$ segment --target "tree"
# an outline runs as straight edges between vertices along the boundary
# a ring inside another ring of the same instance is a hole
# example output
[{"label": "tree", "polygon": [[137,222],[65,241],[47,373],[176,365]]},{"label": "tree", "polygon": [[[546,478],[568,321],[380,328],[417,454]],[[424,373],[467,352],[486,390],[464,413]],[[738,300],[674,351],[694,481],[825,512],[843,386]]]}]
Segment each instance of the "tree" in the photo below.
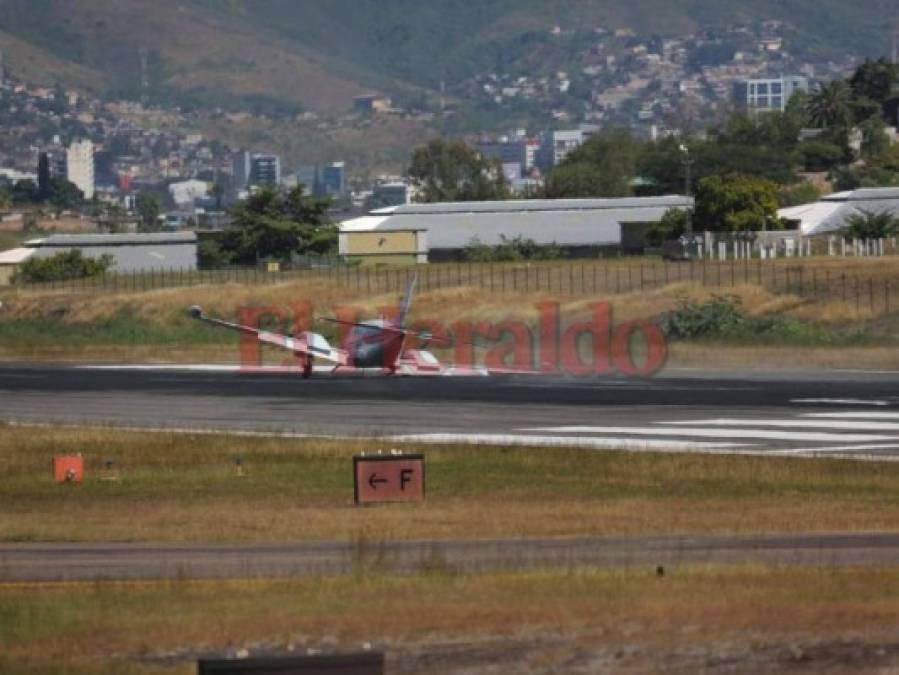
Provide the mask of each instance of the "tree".
[{"label": "tree", "polygon": [[880,116],[870,118],[858,125],[862,132],[862,139],[861,154],[863,158],[868,159],[880,157],[887,153],[890,148],[890,140],[886,132],[887,125]]},{"label": "tree", "polygon": [[697,229],[703,229],[713,231],[733,231],[764,230],[777,219],[777,186],[769,181],[739,174],[731,174],[722,176],[709,176],[699,181],[696,193],[696,207],[695,220]]},{"label": "tree", "polygon": [[646,241],[650,246],[659,247],[666,241],[677,239],[686,233],[691,218],[691,214],[688,210],[673,208],[666,211],[661,220],[652,224],[646,234]]},{"label": "tree", "polygon": [[686,191],[686,173],[684,161],[685,157],[681,145],[686,142],[691,148],[693,154],[700,143],[692,140],[686,141],[671,136],[645,145],[638,159],[637,168],[639,176],[649,180],[654,184],[654,189],[650,191],[643,191],[642,194],[676,194]]},{"label": "tree", "polygon": [[121,232],[126,214],[124,208],[118,204],[114,204],[95,200],[92,211],[93,215],[96,219],[99,228],[105,232],[114,233]]},{"label": "tree", "polygon": [[43,259],[33,257],[21,265],[14,274],[12,281],[16,283],[30,283],[71,280],[99,276],[107,272],[114,262],[114,258],[108,254],[95,258],[85,257],[80,249],[71,249]]},{"label": "tree", "polygon": [[808,104],[808,112],[812,123],[824,128],[835,127],[849,127],[852,118],[850,106],[852,91],[844,80],[835,80],[820,87],[817,92],[810,96]]},{"label": "tree", "polygon": [[55,177],[50,180],[50,194],[49,199],[52,205],[59,211],[76,207],[82,204],[84,200],[83,192],[73,183],[63,178]]},{"label": "tree", "polygon": [[863,209],[859,210],[847,217],[843,231],[846,236],[857,239],[880,239],[893,236],[899,231],[899,218],[895,217],[891,212],[886,210],[875,212]]},{"label": "tree", "polygon": [[899,67],[885,58],[881,58],[875,61],[868,59],[860,66],[856,70],[849,82],[854,99],[867,99],[874,102],[880,107],[893,96],[893,91],[899,82]]},{"label": "tree", "polygon": [[816,202],[820,199],[821,193],[817,186],[813,183],[808,181],[801,181],[793,185],[781,187],[778,194],[778,201],[780,208],[783,208]]},{"label": "tree", "polygon": [[302,186],[298,186],[285,195],[270,187],[262,188],[232,210],[233,221],[230,227],[225,230],[220,242],[221,251],[226,254],[230,263],[251,264],[269,258],[289,260],[292,254],[325,254],[334,252],[337,239],[336,229],[328,215],[330,200],[313,197],[306,194]]},{"label": "tree", "polygon": [[54,87],[54,92],[53,99],[50,105],[50,110],[58,115],[62,115],[66,113],[68,109],[68,102],[65,90],[61,84],[57,82]]},{"label": "tree", "polygon": [[510,198],[510,189],[498,161],[483,156],[464,142],[436,139],[415,149],[407,175],[418,194],[418,202],[501,200]]},{"label": "tree", "polygon": [[38,198],[43,201],[50,198],[50,188],[51,176],[49,158],[47,152],[43,152],[39,154],[38,169]]},{"label": "tree", "polygon": [[817,172],[828,171],[841,164],[846,163],[846,148],[823,140],[813,139],[802,143],[799,147],[799,152],[804,169],[810,172]]},{"label": "tree", "polygon": [[231,255],[226,251],[222,247],[218,241],[204,238],[198,242],[198,263],[201,268],[206,269],[213,269],[227,266],[231,261]]},{"label": "tree", "polygon": [[638,160],[643,148],[642,144],[632,136],[628,129],[612,129],[600,130],[578,148],[569,154],[565,161],[552,171],[547,181],[547,197],[623,197],[632,195],[631,181],[636,177]]},{"label": "tree", "polygon": [[599,168],[588,162],[577,162],[575,163],[565,163],[556,167],[548,176],[545,183],[542,196],[549,199],[576,198],[586,198],[602,196],[606,192],[604,184],[605,176]]},{"label": "tree", "polygon": [[31,180],[20,180],[15,183],[12,189],[12,195],[13,201],[16,205],[27,204],[32,204],[38,201],[38,186]]},{"label": "tree", "polygon": [[144,232],[150,232],[159,230],[159,216],[161,212],[161,203],[159,199],[155,194],[147,193],[140,193],[136,198],[136,209],[140,217],[140,229]]}]

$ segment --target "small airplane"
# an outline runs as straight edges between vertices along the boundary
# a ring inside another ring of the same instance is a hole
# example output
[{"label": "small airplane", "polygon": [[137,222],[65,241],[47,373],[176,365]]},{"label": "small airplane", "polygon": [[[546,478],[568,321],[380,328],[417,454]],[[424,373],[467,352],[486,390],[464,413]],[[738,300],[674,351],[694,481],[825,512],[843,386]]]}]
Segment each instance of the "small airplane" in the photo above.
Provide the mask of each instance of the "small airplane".
[{"label": "small airplane", "polygon": [[356,323],[327,317],[320,320],[349,327],[349,332],[342,348],[334,348],[322,334],[307,331],[293,337],[207,316],[198,305],[189,309],[191,317],[209,324],[255,336],[260,343],[273,345],[293,352],[300,362],[302,378],[309,378],[313,372],[313,363],[316,358],[334,365],[331,373],[354,373],[384,375],[428,375],[483,376],[491,373],[485,368],[449,367],[443,366],[434,354],[426,350],[407,348],[408,338],[417,338],[426,344],[434,338],[429,332],[408,330],[406,325],[412,303],[417,277],[412,277],[406,289],[396,320],[384,318]]}]

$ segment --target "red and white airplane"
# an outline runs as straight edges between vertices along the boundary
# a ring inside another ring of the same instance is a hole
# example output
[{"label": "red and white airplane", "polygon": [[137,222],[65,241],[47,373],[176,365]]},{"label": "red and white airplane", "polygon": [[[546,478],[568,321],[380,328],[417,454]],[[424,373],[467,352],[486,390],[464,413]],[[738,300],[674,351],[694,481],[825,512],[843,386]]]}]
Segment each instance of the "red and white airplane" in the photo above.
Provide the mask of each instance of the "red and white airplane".
[{"label": "red and white airplane", "polygon": [[276,346],[293,352],[301,365],[302,377],[307,378],[313,374],[313,362],[317,359],[333,365],[329,372],[386,375],[443,375],[466,376],[489,375],[491,371],[485,368],[444,366],[432,353],[423,349],[413,349],[406,347],[409,337],[421,340],[426,344],[434,338],[429,333],[409,330],[406,326],[417,278],[413,276],[407,288],[396,321],[384,318],[359,323],[330,319],[321,320],[349,327],[349,332],[342,348],[334,348],[322,334],[307,331],[293,337],[223,320],[205,315],[199,306],[192,307],[189,312],[192,317],[206,323],[252,335],[261,343]]}]

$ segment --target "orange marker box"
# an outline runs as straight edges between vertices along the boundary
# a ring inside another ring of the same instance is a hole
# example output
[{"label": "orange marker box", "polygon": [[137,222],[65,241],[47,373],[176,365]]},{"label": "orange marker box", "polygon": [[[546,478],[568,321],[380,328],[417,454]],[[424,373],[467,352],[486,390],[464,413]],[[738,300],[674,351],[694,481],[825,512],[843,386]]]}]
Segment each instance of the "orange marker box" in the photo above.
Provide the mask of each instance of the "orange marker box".
[{"label": "orange marker box", "polygon": [[82,455],[75,455],[73,456],[57,456],[53,458],[52,465],[54,477],[57,483],[64,483],[68,482],[79,483],[83,482],[84,474],[84,461]]}]

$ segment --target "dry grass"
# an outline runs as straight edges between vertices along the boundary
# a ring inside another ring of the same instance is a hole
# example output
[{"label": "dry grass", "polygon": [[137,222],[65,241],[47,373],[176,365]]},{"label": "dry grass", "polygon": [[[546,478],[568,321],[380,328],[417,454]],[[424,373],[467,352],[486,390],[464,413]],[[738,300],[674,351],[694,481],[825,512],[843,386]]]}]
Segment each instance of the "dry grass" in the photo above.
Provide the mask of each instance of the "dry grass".
[{"label": "dry grass", "polygon": [[669,347],[667,366],[675,368],[755,368],[763,370],[792,369],[899,369],[899,351],[893,346],[849,347],[806,347],[766,345],[756,346],[733,346],[714,344],[673,343]]},{"label": "dry grass", "polygon": [[[358,649],[364,641],[389,652],[393,672],[451,673],[464,666],[488,672],[562,672],[579,664],[582,672],[667,672],[680,665],[680,672],[701,670],[715,662],[730,664],[731,672],[756,672],[778,666],[830,667],[829,672],[875,672],[876,662],[831,660],[815,663],[815,647],[849,640],[872,652],[895,641],[895,618],[899,613],[899,570],[741,566],[686,566],[669,569],[664,579],[645,569],[510,573],[475,576],[443,576],[332,578],[239,582],[102,583],[71,585],[27,585],[0,587],[0,671],[11,673],[193,673],[198,652],[227,652],[239,647]],[[455,652],[460,660],[434,657]]]},{"label": "dry grass", "polygon": [[[380,446],[378,442],[270,439],[198,436],[91,429],[18,428],[0,427],[0,456],[5,464],[0,480],[0,541],[254,541],[347,540],[363,535],[373,539],[538,536],[627,535],[658,533],[730,533],[899,530],[899,465],[781,458],[731,457],[458,446],[435,447],[428,450],[428,502],[421,506],[361,510],[352,506],[351,456]],[[88,481],[82,486],[56,486],[49,477],[48,462],[55,453],[82,452],[87,459]],[[104,461],[112,459],[121,474],[118,483],[101,481]],[[242,457],[245,475],[238,477],[233,460]]]},{"label": "dry grass", "polygon": [[[8,291],[3,297],[2,319],[12,323],[0,343],[0,359],[236,363],[240,357],[235,336],[199,326],[186,316],[187,307],[199,303],[211,314],[235,319],[242,307],[290,308],[305,301],[313,302],[316,316],[332,315],[342,308],[358,310],[358,318],[371,318],[396,307],[400,293],[383,289],[370,294],[331,279],[311,278],[261,285],[234,283],[128,292]],[[512,319],[535,323],[538,303],[558,300],[565,324],[590,317],[590,305],[598,301],[610,301],[615,323],[656,317],[673,309],[682,297],[701,302],[716,294],[736,296],[750,315],[780,315],[812,323],[822,328],[804,344],[800,336],[780,346],[775,339],[754,345],[674,343],[671,347],[671,366],[713,366],[750,367],[762,362],[777,366],[804,367],[895,368],[899,360],[892,346],[897,333],[896,314],[884,315],[882,287],[871,311],[867,298],[856,304],[853,290],[847,301],[806,298],[746,282],[722,288],[686,281],[675,282],[659,288],[597,296],[589,293],[558,297],[546,292],[520,292],[514,296],[464,284],[466,276],[460,273],[461,285],[419,292],[413,310],[413,321],[435,321],[446,327],[458,321],[495,322]],[[894,259],[846,260],[813,259],[791,262],[791,267],[817,271],[818,277],[860,273],[886,278],[894,274]],[[837,346],[827,346],[826,334],[856,329],[870,329],[871,338],[862,344],[840,339]],[[101,327],[88,338],[73,340],[65,332],[68,328]],[[430,346],[444,362],[450,363],[455,356],[438,342]],[[542,268],[560,270],[575,263],[544,263]],[[333,326],[319,324],[315,327],[334,340]],[[627,261],[608,261],[609,268],[620,270],[627,266]],[[391,280],[400,282],[402,275],[392,275]],[[287,331],[293,327],[285,323],[280,329]]]},{"label": "dry grass", "polygon": [[[198,303],[210,314],[234,318],[241,307],[291,307],[300,302],[311,302],[318,315],[329,315],[340,307],[358,309],[363,317],[377,316],[381,310],[395,308],[400,298],[396,292],[369,295],[320,278],[270,285],[249,285],[234,283],[219,285],[131,292],[84,294],[72,294],[58,291],[28,292],[9,292],[3,299],[3,317],[9,321],[58,317],[72,324],[104,321],[123,311],[140,320],[163,323],[185,320],[187,308]],[[724,290],[683,282],[656,289],[599,297],[558,298],[548,293],[521,293],[512,297],[466,286],[437,289],[417,294],[413,310],[413,320],[435,319],[448,324],[458,320],[534,319],[537,303],[558,300],[564,317],[588,313],[590,303],[610,301],[616,317],[620,321],[652,317],[671,309],[679,297],[704,300],[717,293],[739,297],[749,314],[786,313],[808,319],[837,323],[868,319],[872,314],[841,302],[820,303],[792,295],[776,294],[749,283]]]}]

